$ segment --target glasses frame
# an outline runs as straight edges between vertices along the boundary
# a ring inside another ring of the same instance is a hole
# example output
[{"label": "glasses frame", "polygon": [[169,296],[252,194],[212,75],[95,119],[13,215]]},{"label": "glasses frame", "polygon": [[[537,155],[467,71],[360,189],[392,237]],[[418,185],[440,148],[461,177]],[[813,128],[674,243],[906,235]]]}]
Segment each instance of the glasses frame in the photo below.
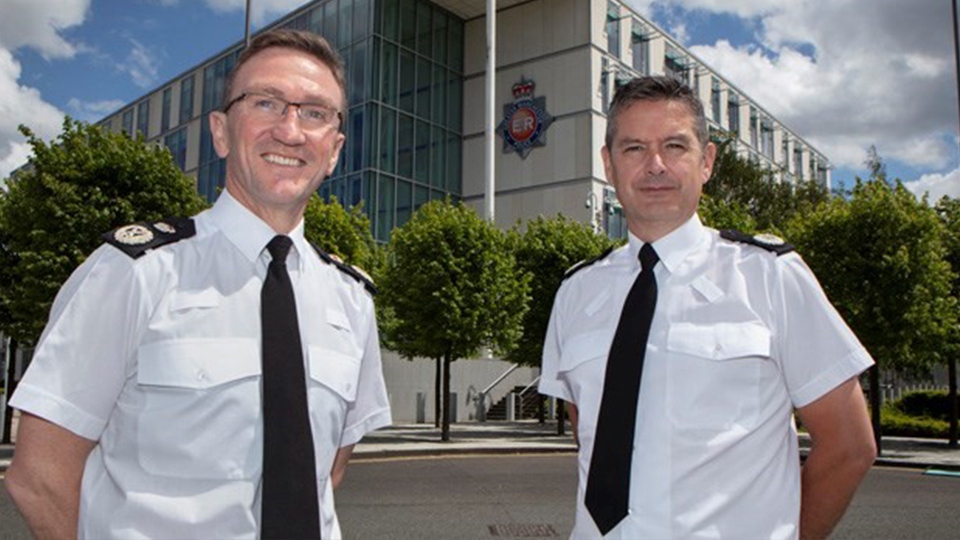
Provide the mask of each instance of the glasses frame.
[{"label": "glasses frame", "polygon": [[[318,107],[331,110],[336,112],[337,122],[337,131],[340,131],[343,125],[343,116],[340,110],[320,103],[310,102],[293,102],[272,94],[268,94],[263,92],[249,91],[240,94],[231,100],[223,107],[222,112],[226,115],[232,107],[239,102],[244,100],[249,97],[262,97],[272,99],[284,104],[277,119],[285,118],[288,110],[291,106],[295,107],[297,118],[302,121],[302,106]],[[331,124],[327,124],[320,127],[326,127]]]}]

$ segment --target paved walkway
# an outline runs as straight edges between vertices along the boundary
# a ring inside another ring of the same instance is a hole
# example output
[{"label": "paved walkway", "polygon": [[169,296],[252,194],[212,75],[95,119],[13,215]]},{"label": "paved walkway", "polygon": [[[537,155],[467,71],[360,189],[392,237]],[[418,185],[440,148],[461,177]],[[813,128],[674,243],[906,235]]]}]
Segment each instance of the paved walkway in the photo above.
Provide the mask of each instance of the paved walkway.
[{"label": "paved walkway", "polygon": [[[387,427],[370,434],[357,445],[354,454],[355,460],[432,456],[436,455],[501,454],[575,452],[576,448],[569,430],[562,436],[557,434],[557,425],[551,422],[542,425],[534,421],[504,422],[493,421],[484,423],[474,422],[452,424],[450,441],[441,442],[439,429],[430,424],[404,424]],[[935,469],[960,472],[960,449],[949,448],[946,440],[884,437],[881,454],[876,461],[877,465]],[[0,445],[0,472],[6,469],[13,454],[13,445]],[[806,452],[809,440],[801,434],[801,454]]]}]

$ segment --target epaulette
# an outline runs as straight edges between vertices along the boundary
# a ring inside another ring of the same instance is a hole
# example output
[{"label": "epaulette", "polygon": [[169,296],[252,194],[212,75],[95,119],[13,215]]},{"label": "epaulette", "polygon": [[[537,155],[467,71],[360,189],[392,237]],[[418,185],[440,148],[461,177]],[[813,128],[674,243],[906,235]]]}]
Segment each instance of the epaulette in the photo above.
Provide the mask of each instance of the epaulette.
[{"label": "epaulette", "polygon": [[322,260],[337,267],[341,271],[363,284],[366,290],[373,295],[377,295],[378,291],[372,279],[368,274],[358,267],[348,264],[336,255],[327,253],[321,249],[317,245],[310,243]]},{"label": "epaulette", "polygon": [[118,248],[132,258],[136,259],[153,249],[191,237],[196,234],[195,224],[192,218],[169,218],[154,222],[139,222],[120,227],[102,235],[104,241]]},{"label": "epaulette", "polygon": [[614,249],[613,245],[598,256],[580,261],[571,267],[564,273],[563,280],[566,280],[577,272],[601,260],[609,255]]},{"label": "epaulette", "polygon": [[720,230],[720,236],[725,239],[732,241],[751,244],[775,253],[779,256],[794,251],[796,247],[781,238],[772,234],[764,233],[755,235],[751,235],[732,229]]}]

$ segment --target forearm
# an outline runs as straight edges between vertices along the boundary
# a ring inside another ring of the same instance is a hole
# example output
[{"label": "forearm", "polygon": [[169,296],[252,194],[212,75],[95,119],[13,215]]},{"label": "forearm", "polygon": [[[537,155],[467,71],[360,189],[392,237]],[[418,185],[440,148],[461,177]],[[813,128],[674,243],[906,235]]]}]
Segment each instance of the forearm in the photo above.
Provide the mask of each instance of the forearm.
[{"label": "forearm", "polygon": [[81,482],[86,458],[97,442],[85,439],[47,421],[28,413],[22,413],[18,429],[16,450],[5,480],[7,489],[35,538],[42,539],[77,538],[77,533]]},{"label": "forearm", "polygon": [[330,475],[333,489],[337,489],[342,482],[346,471],[347,465],[354,449],[354,445],[350,445],[338,449]]},{"label": "forearm", "polygon": [[802,468],[802,495],[800,527],[800,537],[805,540],[820,539],[827,538],[840,520],[851,501],[859,484],[873,462],[874,455],[868,447],[858,452],[840,451],[822,446],[815,447],[810,452]]}]

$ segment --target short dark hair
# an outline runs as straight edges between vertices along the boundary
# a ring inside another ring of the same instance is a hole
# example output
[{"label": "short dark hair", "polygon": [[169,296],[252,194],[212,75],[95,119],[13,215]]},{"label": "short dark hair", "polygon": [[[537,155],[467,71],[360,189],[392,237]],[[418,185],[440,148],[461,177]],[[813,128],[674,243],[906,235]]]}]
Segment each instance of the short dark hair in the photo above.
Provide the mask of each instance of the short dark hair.
[{"label": "short dark hair", "polygon": [[307,31],[284,29],[273,29],[260,34],[254,37],[249,45],[240,54],[226,81],[221,108],[232,99],[233,87],[236,76],[244,64],[257,54],[269,48],[287,48],[303,52],[315,57],[330,69],[344,97],[343,108],[340,112],[342,116],[346,114],[347,100],[345,72],[342,61],[336,50],[320,35]]},{"label": "short dark hair", "polygon": [[693,117],[695,134],[702,147],[709,143],[707,123],[702,103],[689,86],[671,77],[665,76],[643,76],[631,80],[618,88],[611,102],[608,114],[608,120],[605,138],[606,147],[610,148],[617,130],[619,117],[628,107],[639,101],[675,101],[685,104]]}]

